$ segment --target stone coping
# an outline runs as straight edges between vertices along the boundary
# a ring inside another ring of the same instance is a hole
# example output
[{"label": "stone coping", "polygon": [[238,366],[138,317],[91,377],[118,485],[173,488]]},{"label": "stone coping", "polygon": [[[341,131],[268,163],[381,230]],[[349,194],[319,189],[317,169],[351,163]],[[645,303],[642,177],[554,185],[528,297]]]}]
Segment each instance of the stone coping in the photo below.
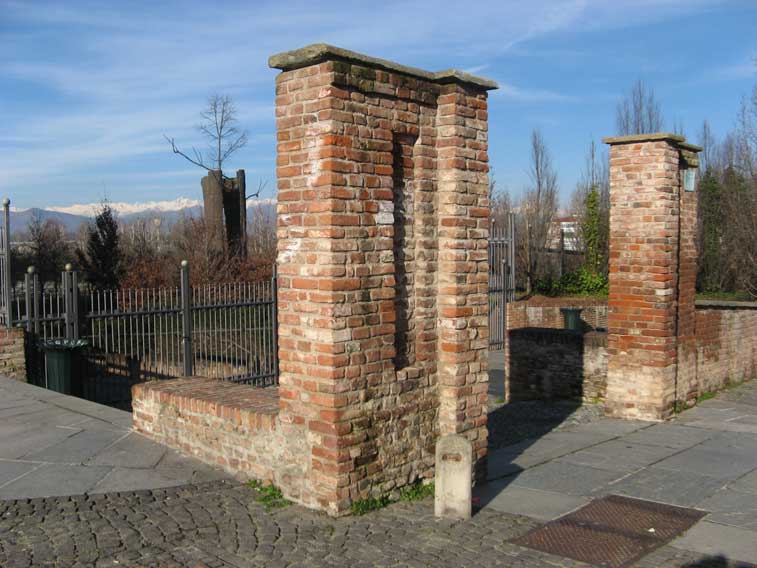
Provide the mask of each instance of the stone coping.
[{"label": "stone coping", "polygon": [[485,90],[499,89],[499,85],[495,81],[453,69],[444,70],[436,73],[404,65],[391,61],[373,57],[323,43],[318,43],[306,46],[302,48],[273,55],[268,60],[269,67],[288,71],[305,67],[325,61],[334,59],[358,63],[366,66],[404,74],[439,84],[458,83],[475,86]]},{"label": "stone coping", "polygon": [[518,307],[549,308],[572,307],[594,308],[595,307],[606,307],[608,302],[607,298],[601,298],[588,296],[584,297],[576,296],[566,297],[533,296],[529,298],[519,299],[508,302],[508,306]]},{"label": "stone coping", "polygon": [[695,305],[698,308],[733,309],[737,309],[752,310],[757,309],[757,302],[745,301],[723,300],[696,300]]},{"label": "stone coping", "polygon": [[150,399],[164,403],[179,405],[184,401],[189,401],[189,404],[197,406],[196,410],[222,417],[232,411],[238,411],[257,414],[276,415],[279,410],[279,393],[276,387],[258,387],[202,377],[191,377],[179,379],[155,381],[137,384],[132,389],[134,399]]},{"label": "stone coping", "polygon": [[672,142],[678,147],[684,150],[695,152],[701,152],[703,148],[693,144],[687,143],[684,136],[676,134],[664,132],[640,134],[602,138],[602,142],[609,145],[636,143],[641,142],[668,141]]}]

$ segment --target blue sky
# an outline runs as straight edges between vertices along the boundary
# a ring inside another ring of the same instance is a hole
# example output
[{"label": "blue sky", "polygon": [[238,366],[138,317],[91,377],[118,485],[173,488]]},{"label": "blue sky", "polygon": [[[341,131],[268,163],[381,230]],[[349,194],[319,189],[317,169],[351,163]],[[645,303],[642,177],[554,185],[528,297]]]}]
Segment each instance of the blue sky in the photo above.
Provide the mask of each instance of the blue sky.
[{"label": "blue sky", "polygon": [[562,195],[566,201],[580,174],[588,142],[614,133],[616,103],[638,77],[654,88],[661,102],[668,130],[678,121],[694,142],[705,117],[720,136],[733,126],[740,99],[757,83],[757,2],[704,0],[537,0],[416,1],[330,2],[326,1],[168,2],[56,2],[0,0],[0,192],[20,208],[70,205],[98,201],[106,194],[112,201],[156,201],[200,197],[199,170],[172,154],[162,134],[173,136],[184,146],[201,143],[195,128],[207,96],[215,91],[234,97],[243,126],[250,130],[250,144],[236,155],[229,168],[245,167],[249,179],[268,181],[267,196],[273,196],[275,185],[274,77],[278,71],[267,68],[268,55],[320,41],[430,70],[460,68],[497,80],[502,87],[490,97],[490,154],[498,185],[518,194],[527,182],[528,136],[534,126],[541,129],[553,155]]}]

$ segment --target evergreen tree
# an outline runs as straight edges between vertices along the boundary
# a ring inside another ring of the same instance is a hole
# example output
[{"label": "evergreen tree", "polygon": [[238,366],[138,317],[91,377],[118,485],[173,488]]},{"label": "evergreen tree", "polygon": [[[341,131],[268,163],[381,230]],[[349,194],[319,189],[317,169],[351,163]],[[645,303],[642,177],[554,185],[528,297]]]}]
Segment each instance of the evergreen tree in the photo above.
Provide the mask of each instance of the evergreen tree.
[{"label": "evergreen tree", "polygon": [[118,289],[121,272],[121,254],[117,221],[111,208],[107,203],[103,203],[100,210],[95,219],[95,223],[87,228],[85,250],[77,249],[77,258],[87,281],[94,287],[98,289]]},{"label": "evergreen tree", "polygon": [[585,201],[585,211],[583,227],[583,234],[585,249],[585,267],[590,273],[595,275],[600,273],[603,264],[602,243],[602,226],[600,208],[600,194],[597,185],[592,185],[587,193]]},{"label": "evergreen tree", "polygon": [[700,215],[702,227],[698,282],[698,289],[706,292],[720,291],[722,283],[723,274],[720,269],[722,255],[721,248],[723,224],[722,211],[722,190],[720,182],[712,169],[707,167],[699,183]]}]

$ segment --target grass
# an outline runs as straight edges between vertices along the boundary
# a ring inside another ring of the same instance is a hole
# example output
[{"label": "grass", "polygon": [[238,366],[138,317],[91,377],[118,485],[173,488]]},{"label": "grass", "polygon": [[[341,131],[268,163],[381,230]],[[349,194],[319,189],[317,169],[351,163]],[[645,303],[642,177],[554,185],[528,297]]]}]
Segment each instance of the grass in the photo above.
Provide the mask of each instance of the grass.
[{"label": "grass", "polygon": [[[435,488],[433,483],[424,484],[419,480],[414,483],[401,489],[399,493],[399,501],[408,502],[422,500],[434,495]],[[366,499],[355,501],[351,504],[351,513],[356,516],[364,515],[369,512],[381,509],[397,501],[391,499],[387,496],[381,496],[383,497]]]},{"label": "grass", "polygon": [[[718,393],[735,388],[743,384],[741,381],[730,381],[730,380],[724,384],[722,388],[716,391],[704,391],[696,398],[696,405],[697,405],[705,401],[713,399],[717,397]],[[677,414],[689,409],[683,401],[676,401],[673,406],[673,411]]]},{"label": "grass", "polygon": [[379,498],[373,498],[360,500],[352,502],[351,507],[351,511],[353,515],[359,516],[385,507],[391,503],[391,501],[388,497],[384,496]]},{"label": "grass", "polygon": [[417,482],[400,490],[400,501],[405,501],[407,502],[421,500],[434,495],[435,487],[433,483],[425,484],[418,480]]},{"label": "grass", "polygon": [[496,399],[496,403],[499,404],[504,404],[505,402],[505,398],[503,397],[499,397]]},{"label": "grass", "polygon": [[708,391],[701,393],[697,398],[697,404],[701,403],[701,402],[715,398],[717,395],[717,393],[713,391]]},{"label": "grass", "polygon": [[267,511],[285,507],[292,504],[290,500],[285,499],[280,489],[273,485],[264,485],[260,481],[254,480],[247,481],[247,486],[254,490],[256,501],[262,504]]}]

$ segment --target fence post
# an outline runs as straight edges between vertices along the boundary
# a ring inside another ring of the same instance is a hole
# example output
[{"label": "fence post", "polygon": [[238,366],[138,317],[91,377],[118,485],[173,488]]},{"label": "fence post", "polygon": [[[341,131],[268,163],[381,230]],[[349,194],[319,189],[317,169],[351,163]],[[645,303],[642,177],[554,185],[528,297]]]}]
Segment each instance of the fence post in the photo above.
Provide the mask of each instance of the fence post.
[{"label": "fence post", "polygon": [[34,266],[29,266],[25,275],[25,300],[26,322],[26,331],[31,334],[33,331],[33,304],[32,304],[34,296],[33,291],[33,287],[35,268]]},{"label": "fence post", "polygon": [[507,259],[502,258],[501,263],[501,278],[502,284],[501,311],[502,340],[504,345],[505,337],[507,333],[507,308],[509,289],[508,283],[509,277],[508,272]]},{"label": "fence post", "polygon": [[515,250],[515,214],[511,212],[509,215],[509,238],[510,244],[509,249],[510,281],[508,296],[508,301],[514,301],[515,295],[516,279]]},{"label": "fence post", "polygon": [[273,305],[272,321],[273,333],[273,367],[275,384],[278,384],[279,376],[279,360],[278,337],[278,290],[277,267],[276,263],[273,264],[271,285]]},{"label": "fence post", "polygon": [[189,273],[189,264],[187,260],[181,261],[181,288],[182,304],[183,326],[183,374],[188,377],[193,375],[192,325],[191,302],[191,293]]},{"label": "fence post", "polygon": [[3,294],[5,298],[6,324],[9,329],[13,327],[12,314],[12,286],[11,263],[10,221],[10,199],[6,198],[3,203],[4,211],[4,226],[3,233],[4,248],[3,252],[4,256],[4,263],[3,280],[2,284],[3,288]]},{"label": "fence post", "polygon": [[71,285],[71,273],[73,269],[72,265],[70,263],[65,265],[65,269],[62,273],[62,284],[64,299],[64,304],[65,312],[64,317],[65,339],[70,340],[74,339],[72,331],[73,313],[73,303]]},{"label": "fence post", "polygon": [[71,284],[72,319],[72,329],[73,339],[78,340],[79,336],[80,320],[79,321],[78,280],[78,275],[77,271],[72,271],[70,276]]},{"label": "fence post", "polygon": [[34,333],[38,335],[40,332],[40,315],[39,317],[40,309],[41,289],[40,285],[39,276],[35,271],[33,278],[33,311],[34,325],[33,329]]}]

